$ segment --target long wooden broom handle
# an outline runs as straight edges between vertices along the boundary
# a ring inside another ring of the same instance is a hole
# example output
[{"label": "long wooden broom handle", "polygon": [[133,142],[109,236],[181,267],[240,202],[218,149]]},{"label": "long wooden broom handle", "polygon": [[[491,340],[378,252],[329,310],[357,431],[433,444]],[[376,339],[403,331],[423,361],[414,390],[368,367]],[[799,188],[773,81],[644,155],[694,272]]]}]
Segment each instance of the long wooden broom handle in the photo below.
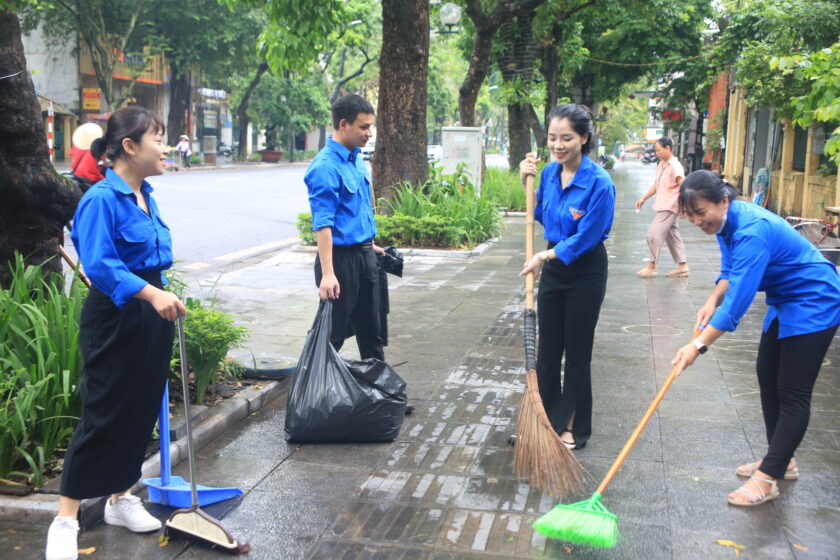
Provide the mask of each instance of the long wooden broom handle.
[{"label": "long wooden broom handle", "polygon": [[71,268],[78,272],[80,278],[85,284],[88,288],[92,287],[90,281],[86,275],[78,268],[76,263],[74,262],[72,258],[63,246],[59,245],[59,251],[62,257],[67,263]]},{"label": "long wooden broom handle", "polygon": [[[639,423],[619,454],[595,492],[598,494],[602,494],[610,483],[639,437],[652,415],[655,411],[674,380],[679,372],[676,365],[674,366],[660,389]],[[702,331],[698,330],[694,332],[692,339],[696,338]]]},{"label": "long wooden broom handle", "polygon": [[[534,177],[527,174],[525,182],[526,206],[526,262],[530,261],[534,254],[534,212],[535,206]],[[534,289],[535,281],[533,272],[526,275],[525,283],[526,309],[530,310],[534,310]]]}]

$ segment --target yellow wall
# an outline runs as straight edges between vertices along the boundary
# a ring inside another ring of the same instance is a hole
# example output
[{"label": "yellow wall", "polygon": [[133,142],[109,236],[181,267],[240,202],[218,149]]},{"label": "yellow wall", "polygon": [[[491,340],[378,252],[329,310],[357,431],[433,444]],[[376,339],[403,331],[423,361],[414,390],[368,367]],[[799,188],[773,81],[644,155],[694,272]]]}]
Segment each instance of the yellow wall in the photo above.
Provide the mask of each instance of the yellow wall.
[{"label": "yellow wall", "polygon": [[[813,154],[814,126],[809,127],[805,172],[801,172],[792,170],[794,129],[790,119],[783,119],[782,156],[780,169],[772,169],[771,174],[771,204],[781,216],[794,215],[817,218],[826,217],[825,206],[840,206],[840,176],[823,176],[818,173],[819,154]],[[747,107],[743,90],[737,88],[730,95],[730,107],[727,124],[726,160],[724,164],[724,178],[739,188],[742,177],[748,177],[750,170],[745,167],[744,151],[746,143]]]}]

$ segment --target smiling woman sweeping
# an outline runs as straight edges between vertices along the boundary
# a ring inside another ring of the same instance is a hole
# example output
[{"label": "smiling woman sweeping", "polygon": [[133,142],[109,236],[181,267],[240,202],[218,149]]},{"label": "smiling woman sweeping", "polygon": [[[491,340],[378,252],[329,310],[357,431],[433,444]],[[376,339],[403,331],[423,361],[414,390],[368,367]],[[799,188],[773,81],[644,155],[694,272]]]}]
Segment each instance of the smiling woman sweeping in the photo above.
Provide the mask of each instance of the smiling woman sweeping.
[{"label": "smiling woman sweeping", "polygon": [[145,450],[152,433],[165,386],[172,349],[174,319],[187,311],[178,297],[165,291],[162,271],[172,265],[171,235],[162,219],[145,178],[163,173],[167,149],[163,139],[164,125],[156,115],[143,108],[129,107],[116,110],[109,119],[105,136],[95,141],[95,149],[103,149],[114,166],[106,171],[105,179],[90,188],[79,203],[73,222],[72,240],[92,286],[81,312],[79,346],[83,359],[81,382],[82,416],[64,458],[58,513],[47,533],[46,560],[72,560],[77,558],[78,510],[82,499],[110,495],[104,514],[106,524],[123,526],[136,533],[158,530],[162,524],[145,510],[139,499],[128,491],[140,477]]},{"label": "smiling woman sweeping", "polygon": [[735,473],[750,480],[728,496],[728,503],[735,506],[758,506],[778,497],[777,479],[797,480],[799,473],[793,454],[804,436],[809,420],[811,395],[822,362],[840,322],[840,277],[835,267],[811,244],[780,217],[752,203],[735,200],[735,192],[730,185],[709,171],[694,171],[682,183],[679,202],[685,216],[708,235],[716,235],[721,251],[721,269],[716,288],[697,314],[697,326],[705,329],[694,341],[680,349],[673,362],[680,371],[689,366],[725,332],[734,331],[758,291],[765,291],[768,310],[764,320],[756,364],[761,402],[769,448],[762,461],[741,465]]},{"label": "smiling woman sweeping", "polygon": [[[591,363],[594,334],[606,288],[608,261],[604,244],[612,225],[616,190],[609,175],[586,155],[592,146],[593,124],[589,110],[581,105],[565,104],[551,110],[546,143],[555,159],[543,169],[533,217],[544,225],[548,249],[536,253],[524,266],[521,274],[537,273],[542,267],[537,301],[539,342],[537,365],[539,392],[552,425],[569,449],[582,449],[591,435],[592,398]],[[536,160],[530,156],[520,163],[520,174],[523,184],[527,175],[537,175]],[[565,370],[561,381],[561,368],[565,356]]]}]

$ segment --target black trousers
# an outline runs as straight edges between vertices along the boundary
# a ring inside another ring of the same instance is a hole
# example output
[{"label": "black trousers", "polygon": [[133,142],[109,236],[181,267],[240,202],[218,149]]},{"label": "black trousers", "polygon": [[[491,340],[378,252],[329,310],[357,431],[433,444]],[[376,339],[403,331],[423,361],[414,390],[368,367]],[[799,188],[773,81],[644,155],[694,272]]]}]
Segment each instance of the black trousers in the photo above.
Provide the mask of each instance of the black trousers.
[{"label": "black trousers", "polygon": [[805,434],[809,420],[812,391],[822,363],[838,326],[816,332],[778,339],[779,321],[774,320],[766,332],[761,336],[756,367],[758,376],[761,402],[769,448],[761,463],[760,471],[777,479],[782,479],[789,462]]},{"label": "black trousers", "polygon": [[[572,431],[577,445],[584,446],[591,434],[592,399],[591,378],[591,363],[594,335],[606,289],[607,277],[607,251],[600,242],[594,249],[567,266],[559,259],[550,260],[543,265],[539,284],[538,303],[538,320],[539,344],[537,356],[537,374],[540,393],[549,419],[556,432],[561,434],[574,414]],[[565,370],[561,382],[561,368],[565,355]]]},{"label": "black trousers", "polygon": [[[370,246],[365,247],[353,246],[348,247],[333,246],[333,268],[340,287],[340,297],[333,302],[331,343],[336,350],[340,349],[346,339],[355,334],[361,359],[374,358],[384,361],[384,341],[382,335],[380,306],[381,308],[380,274],[376,255]],[[315,283],[319,287],[322,277],[322,270],[319,256],[315,263]]]},{"label": "black trousers", "polygon": [[[156,422],[170,365],[174,329],[172,323],[160,317],[148,302],[133,298],[121,309],[117,308],[109,297],[92,287],[81,311],[79,345],[83,360],[80,391],[82,402],[82,414],[65,456],[60,489],[61,495],[74,499],[92,498],[120,492],[130,488],[140,477],[145,452]],[[157,287],[161,287],[160,272],[140,276]]]}]

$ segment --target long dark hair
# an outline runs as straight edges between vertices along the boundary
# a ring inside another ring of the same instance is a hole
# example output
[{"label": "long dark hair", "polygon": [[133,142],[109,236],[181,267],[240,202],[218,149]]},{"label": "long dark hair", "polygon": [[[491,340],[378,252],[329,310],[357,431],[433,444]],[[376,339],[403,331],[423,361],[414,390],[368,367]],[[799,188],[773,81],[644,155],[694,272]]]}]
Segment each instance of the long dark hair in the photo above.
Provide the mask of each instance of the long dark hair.
[{"label": "long dark hair", "polygon": [[696,209],[696,199],[701,198],[714,203],[721,203],[725,198],[731,201],[736,198],[737,193],[731,184],[709,170],[698,170],[690,173],[683,181],[680,186],[679,205],[681,213],[689,210],[693,213]]},{"label": "long dark hair", "polygon": [[587,154],[590,150],[592,144],[594,131],[592,115],[590,110],[585,106],[571,103],[557,106],[551,110],[548,116],[549,125],[553,119],[559,119],[568,118],[575,132],[581,136],[587,135],[587,141],[582,146],[581,150],[583,154]]},{"label": "long dark hair", "polygon": [[122,144],[123,139],[128,138],[139,144],[143,135],[150,130],[161,134],[165,133],[165,126],[162,120],[154,113],[146,108],[138,107],[123,107],[113,112],[107,123],[107,131],[104,136],[93,141],[91,148],[91,154],[99,154],[106,153],[109,160],[114,161],[125,153]]}]

